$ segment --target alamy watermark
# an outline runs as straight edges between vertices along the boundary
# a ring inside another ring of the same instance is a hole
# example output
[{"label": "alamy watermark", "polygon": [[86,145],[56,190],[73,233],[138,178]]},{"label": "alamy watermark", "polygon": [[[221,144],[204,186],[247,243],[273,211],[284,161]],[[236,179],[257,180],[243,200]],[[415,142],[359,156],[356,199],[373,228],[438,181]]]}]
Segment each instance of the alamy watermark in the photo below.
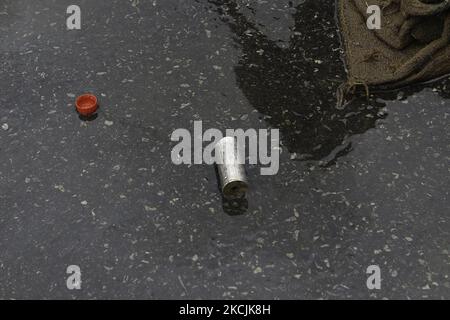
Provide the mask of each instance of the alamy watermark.
[{"label": "alamy watermark", "polygon": [[71,265],[67,267],[66,272],[66,273],[71,275],[66,279],[66,285],[69,290],[80,290],[81,288],[81,270],[79,266],[77,265]]},{"label": "alamy watermark", "polygon": [[369,16],[366,22],[368,30],[380,30],[381,28],[381,8],[377,5],[369,5],[367,8],[367,13]]},{"label": "alamy watermark", "polygon": [[79,6],[77,5],[69,5],[71,6],[67,7],[66,13],[71,15],[67,17],[66,21],[66,25],[68,30],[80,30],[81,28],[81,10]]},{"label": "alamy watermark", "polygon": [[[278,129],[248,129],[245,131],[242,129],[227,129],[224,136],[235,137],[236,146],[239,151],[238,164],[250,164],[254,165],[258,164],[262,166],[260,170],[261,175],[274,175],[278,173],[279,167],[280,140]],[[202,121],[194,121],[194,127],[193,134],[187,129],[181,128],[174,131],[171,136],[171,141],[179,141],[173,148],[171,154],[172,162],[177,165],[184,164],[188,165],[195,164],[221,164],[221,157],[216,157],[215,148],[217,142],[224,137],[223,133],[219,129],[211,128],[203,132],[203,126]],[[204,147],[204,142],[210,143]]]},{"label": "alamy watermark", "polygon": [[370,275],[367,279],[366,283],[367,287],[370,291],[375,289],[380,290],[381,288],[381,270],[379,266],[377,265],[371,265],[367,267],[366,273]]}]

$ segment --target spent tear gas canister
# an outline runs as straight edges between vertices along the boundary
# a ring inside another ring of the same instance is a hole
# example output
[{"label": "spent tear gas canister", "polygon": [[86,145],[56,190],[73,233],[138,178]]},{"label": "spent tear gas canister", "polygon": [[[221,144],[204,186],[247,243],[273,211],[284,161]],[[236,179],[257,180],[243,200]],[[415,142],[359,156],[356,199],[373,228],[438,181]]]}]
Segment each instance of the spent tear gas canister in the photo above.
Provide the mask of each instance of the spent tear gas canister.
[{"label": "spent tear gas canister", "polygon": [[223,194],[226,198],[239,198],[244,197],[248,189],[248,183],[245,171],[245,150],[240,146],[239,146],[235,137],[224,137],[217,143],[215,147],[216,163],[220,180],[221,189]]}]

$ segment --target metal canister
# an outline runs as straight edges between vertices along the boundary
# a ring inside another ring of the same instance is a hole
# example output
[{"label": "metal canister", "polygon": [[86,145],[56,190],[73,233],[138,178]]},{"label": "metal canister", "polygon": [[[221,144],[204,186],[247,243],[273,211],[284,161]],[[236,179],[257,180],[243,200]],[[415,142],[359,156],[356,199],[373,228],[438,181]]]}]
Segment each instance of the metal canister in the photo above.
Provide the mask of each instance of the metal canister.
[{"label": "metal canister", "polygon": [[248,187],[248,183],[245,171],[245,165],[244,167],[245,158],[244,151],[238,145],[236,137],[224,137],[215,145],[216,163],[220,180],[220,183],[223,195],[227,198],[241,198],[245,197]]}]

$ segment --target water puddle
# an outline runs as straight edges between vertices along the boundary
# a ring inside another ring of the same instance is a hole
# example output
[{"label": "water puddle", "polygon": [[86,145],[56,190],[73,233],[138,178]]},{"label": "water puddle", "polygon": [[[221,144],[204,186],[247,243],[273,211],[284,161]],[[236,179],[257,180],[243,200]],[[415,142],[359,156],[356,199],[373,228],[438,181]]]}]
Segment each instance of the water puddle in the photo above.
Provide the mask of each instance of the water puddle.
[{"label": "water puddle", "polygon": [[[266,15],[259,17],[257,5],[252,2],[223,1],[218,2],[210,1],[215,7],[221,18],[229,27],[237,44],[242,50],[242,55],[235,71],[237,84],[249,102],[261,115],[268,125],[280,129],[283,144],[291,154],[291,160],[316,160],[325,166],[335,163],[336,159],[349,153],[352,149],[351,137],[376,127],[378,120],[386,118],[385,106],[398,98],[398,92],[372,93],[369,98],[362,96],[354,99],[343,108],[337,108],[337,90],[346,78],[339,32],[335,17],[335,4],[331,1],[308,1],[286,2],[286,7],[280,8],[279,2],[264,5],[264,11],[273,13],[271,17]],[[401,91],[402,98],[421,91],[424,87],[432,87],[445,98],[449,98],[446,80],[435,83],[412,87]],[[280,37],[281,29],[290,34]],[[289,17],[284,17],[284,23],[279,21],[284,14]]]}]

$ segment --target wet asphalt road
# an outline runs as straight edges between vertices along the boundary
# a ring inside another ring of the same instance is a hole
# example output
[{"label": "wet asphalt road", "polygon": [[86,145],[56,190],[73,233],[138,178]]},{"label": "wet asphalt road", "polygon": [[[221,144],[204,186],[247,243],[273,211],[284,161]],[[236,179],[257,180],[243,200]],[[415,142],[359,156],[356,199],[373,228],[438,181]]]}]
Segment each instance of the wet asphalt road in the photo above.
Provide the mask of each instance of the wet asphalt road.
[{"label": "wet asphalt road", "polygon": [[[77,1],[82,11],[82,30],[66,31],[66,9],[73,1],[1,0],[0,5],[0,241],[0,298],[113,298],[174,299],[196,298],[330,299],[351,298],[450,298],[449,260],[449,120],[450,82],[446,79],[424,86],[357,99],[342,109],[336,109],[336,89],[345,78],[333,0],[271,1],[233,1],[182,0],[124,1]],[[282,148],[279,174],[261,177],[258,166],[247,166],[251,186],[247,206],[231,211],[220,195],[214,168],[208,165],[178,166],[171,163],[171,133],[178,128],[193,130],[193,120],[203,120],[203,128],[280,128]],[[99,97],[101,108],[95,121],[81,121],[73,107],[75,96],[90,91]],[[82,290],[66,289],[66,267],[78,264],[82,273]],[[381,268],[382,290],[368,290],[366,268],[371,264]]]}]

